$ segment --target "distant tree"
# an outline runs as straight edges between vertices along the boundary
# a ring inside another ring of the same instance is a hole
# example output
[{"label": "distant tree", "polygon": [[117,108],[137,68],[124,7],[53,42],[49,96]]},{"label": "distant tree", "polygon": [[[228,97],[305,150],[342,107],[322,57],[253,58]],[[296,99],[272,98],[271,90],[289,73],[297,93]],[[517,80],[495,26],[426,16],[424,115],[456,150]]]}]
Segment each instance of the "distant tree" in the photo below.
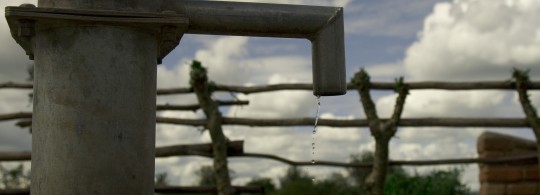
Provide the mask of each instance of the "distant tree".
[{"label": "distant tree", "polygon": [[[328,177],[322,180],[314,181],[312,176],[295,166],[289,168],[284,176],[279,179],[281,188],[271,191],[266,192],[270,195],[294,195],[298,194],[319,195],[335,194],[338,195],[362,195],[367,193],[364,182],[370,171],[369,169],[355,168],[348,169],[348,177],[338,173],[333,173]],[[463,169],[441,170],[433,171],[422,175],[415,173],[414,175],[408,174],[402,167],[394,166],[388,169],[388,177],[385,184],[385,195],[400,195],[404,194],[421,195],[427,194],[448,195],[452,194],[461,195],[471,194],[467,186],[460,182],[460,177]],[[360,163],[373,162],[373,152],[363,152],[363,153],[351,156],[351,163]],[[247,184],[251,185],[259,184],[257,186],[272,185],[271,180],[267,178],[265,179],[257,179]]]},{"label": "distant tree", "polygon": [[[197,185],[202,186],[216,186],[217,184],[215,174],[215,170],[214,172],[213,166],[209,165],[207,166],[203,166],[198,170],[195,173],[195,174],[197,178]],[[231,176],[233,179],[234,171],[229,169],[229,173]]]},{"label": "distant tree", "polygon": [[286,173],[280,180],[281,189],[275,192],[269,194],[276,195],[282,195],[305,194],[316,194],[316,189],[314,188],[314,184],[312,180],[313,178],[307,174],[307,173],[300,169],[295,166],[293,166],[288,169]]},{"label": "distant tree", "polygon": [[436,170],[426,174],[420,175],[416,173],[412,176],[402,170],[395,172],[389,176],[385,184],[385,194],[390,195],[413,194],[426,194],[449,195],[464,195],[471,194],[470,189],[465,185],[461,183],[460,178],[462,171],[462,169],[455,168],[447,171],[443,170]]},{"label": "distant tree", "polygon": [[321,195],[335,194],[338,195],[356,195],[361,192],[355,187],[351,185],[347,178],[340,174],[336,173],[331,174],[328,178],[321,180],[314,181],[312,176],[309,175],[300,169],[296,167],[290,167],[287,172],[280,180],[281,188],[272,193],[267,194],[274,195],[294,195],[298,194]]},{"label": "distant tree", "polygon": [[170,183],[169,182],[167,178],[168,176],[166,172],[162,172],[164,173],[160,173],[156,175],[155,176],[155,180],[154,178],[155,184],[155,186],[166,186]]},{"label": "distant tree", "polygon": [[20,164],[16,167],[11,169],[6,168],[0,164],[0,177],[1,175],[0,182],[0,188],[3,189],[9,189],[26,188],[30,186],[30,171],[24,171],[24,167],[23,164]]},{"label": "distant tree", "polygon": [[[370,173],[371,169],[367,168],[348,168],[348,172],[351,179],[353,183],[361,189],[365,189],[365,181],[368,176]],[[368,151],[365,151],[360,154],[354,154],[350,156],[350,163],[355,164],[365,163],[369,163],[373,162],[373,153]]]},{"label": "distant tree", "polygon": [[325,179],[320,182],[316,182],[315,185],[316,190],[317,188],[317,194],[329,194],[350,195],[357,195],[362,193],[360,189],[350,184],[349,179],[338,173],[332,173],[329,177]]},{"label": "distant tree", "polygon": [[198,178],[197,185],[202,186],[216,186],[215,172],[213,170],[212,166],[204,166],[195,172],[196,177]]},{"label": "distant tree", "polygon": [[276,187],[270,178],[254,178],[254,179],[247,183],[246,186],[254,186],[263,187],[265,191],[266,194],[272,193],[276,191]]}]

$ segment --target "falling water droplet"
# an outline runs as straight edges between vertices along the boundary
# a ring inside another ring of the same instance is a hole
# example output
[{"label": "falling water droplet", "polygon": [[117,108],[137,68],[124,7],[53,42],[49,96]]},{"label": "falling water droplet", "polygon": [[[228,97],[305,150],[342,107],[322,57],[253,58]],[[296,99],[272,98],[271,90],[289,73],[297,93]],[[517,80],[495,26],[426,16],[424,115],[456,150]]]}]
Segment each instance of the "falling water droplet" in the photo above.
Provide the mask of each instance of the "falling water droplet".
[{"label": "falling water droplet", "polygon": [[[312,133],[312,164],[315,164],[315,143],[316,139],[317,125],[319,119],[319,115],[321,103],[320,100],[320,96],[316,96],[317,98],[317,109],[314,126]],[[314,182],[316,181],[315,178],[312,178],[313,183]]]},{"label": "falling water droplet", "polygon": [[316,96],[317,98],[317,108],[315,120],[314,127],[312,133],[313,134],[312,139],[312,162],[315,163],[315,155],[314,157],[315,151],[315,143],[316,139],[317,125],[319,119],[319,115],[321,103],[320,100],[320,96]]}]

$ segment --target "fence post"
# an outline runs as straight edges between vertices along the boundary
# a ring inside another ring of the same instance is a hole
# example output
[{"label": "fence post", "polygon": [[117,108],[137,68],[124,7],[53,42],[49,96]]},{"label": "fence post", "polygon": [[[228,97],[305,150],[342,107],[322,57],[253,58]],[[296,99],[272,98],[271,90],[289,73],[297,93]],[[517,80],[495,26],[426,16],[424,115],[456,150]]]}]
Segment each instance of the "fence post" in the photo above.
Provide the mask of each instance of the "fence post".
[{"label": "fence post", "polygon": [[[524,71],[520,70],[514,68],[513,75],[514,80],[515,78],[516,86],[516,90],[518,94],[519,101],[526,116],[527,121],[529,125],[532,129],[534,134],[535,134],[537,147],[537,157],[539,161],[538,165],[540,169],[540,119],[538,118],[538,114],[536,108],[531,104],[527,90],[531,82],[528,75],[528,71]],[[537,184],[537,193],[540,194],[540,179]],[[536,173],[540,175],[540,172]]]},{"label": "fence post", "polygon": [[231,186],[230,178],[227,159],[227,146],[229,142],[223,133],[222,128],[222,117],[218,107],[218,103],[210,97],[215,89],[215,83],[208,81],[207,70],[197,61],[193,61],[191,65],[190,79],[190,83],[197,97],[199,103],[207,119],[206,128],[209,132],[212,141],[213,151],[213,164],[218,194],[221,195],[231,195],[235,194],[234,190]]},{"label": "fence post", "polygon": [[395,135],[404,106],[406,97],[408,94],[408,88],[403,82],[403,77],[396,81],[395,85],[395,90],[398,94],[393,114],[389,120],[383,121],[378,117],[375,105],[370,95],[370,76],[362,69],[360,72],[356,73],[352,79],[352,83],[357,89],[361,98],[361,102],[368,120],[371,134],[375,140],[375,148],[372,171],[371,172],[365,181],[368,194],[373,195],[380,195],[384,194],[384,188],[389,162],[389,143],[392,137]]}]

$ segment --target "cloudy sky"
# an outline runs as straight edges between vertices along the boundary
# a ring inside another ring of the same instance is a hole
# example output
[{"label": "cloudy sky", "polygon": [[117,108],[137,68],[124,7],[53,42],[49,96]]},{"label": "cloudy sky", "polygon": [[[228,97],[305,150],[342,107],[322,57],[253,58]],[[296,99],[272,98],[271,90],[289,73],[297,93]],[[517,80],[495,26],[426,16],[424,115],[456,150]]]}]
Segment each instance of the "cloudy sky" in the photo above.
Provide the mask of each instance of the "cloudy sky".
[{"label": "cloudy sky", "polygon": [[[540,51],[540,0],[456,0],[452,1],[434,0],[383,0],[379,1],[357,0],[242,0],[248,2],[281,3],[330,6],[343,6],[345,11],[347,74],[348,79],[362,67],[366,68],[374,81],[392,81],[394,77],[404,76],[407,81],[463,81],[510,80],[512,67],[531,68],[531,78],[538,80],[540,76]],[[188,86],[189,61],[195,59],[200,60],[209,70],[209,78],[221,84],[240,85],[259,85],[285,83],[311,83],[311,54],[310,43],[305,40],[223,36],[185,35],[180,44],[158,67],[158,88]],[[403,117],[524,117],[513,91],[463,91],[417,90],[408,95]],[[445,128],[428,128],[400,128],[396,138],[391,143],[390,157],[394,159],[411,160],[476,157],[476,137],[487,130],[533,139],[530,129]],[[232,140],[245,140],[245,152],[274,154],[297,161],[311,161],[311,127],[273,128],[254,128],[235,126],[225,126],[225,134]],[[285,91],[248,95],[237,94],[239,98],[250,101],[250,106],[222,108],[222,112],[225,116],[272,118],[314,117],[316,110],[316,98],[308,91]],[[317,136],[316,159],[346,162],[350,155],[373,149],[373,140],[366,128],[336,128],[320,127]],[[0,23],[0,82],[11,81],[23,81],[27,78],[26,67],[31,63],[10,36],[6,22],[2,19]],[[233,158],[229,160],[231,169],[235,171],[234,184],[242,184],[254,177],[277,177],[283,175],[287,167],[280,163],[262,159]],[[210,159],[195,157],[161,159],[156,161],[156,172],[169,172],[172,184],[192,185],[194,172],[203,165],[211,165]],[[357,92],[349,91],[345,96],[321,98],[321,118],[365,118]],[[157,125],[157,146],[177,144],[210,142],[208,134],[199,132],[197,128],[167,125]],[[0,150],[30,150],[31,138],[27,131],[15,128],[13,122],[0,122]],[[14,90],[0,90],[0,114],[32,109],[27,97],[28,91]],[[392,111],[396,95],[390,92],[373,92],[380,116],[387,117]],[[187,104],[197,102],[193,94],[158,97],[158,103]],[[474,189],[478,189],[478,169],[476,165],[466,166],[462,180]],[[187,118],[203,118],[201,112],[159,112],[160,116]],[[320,178],[334,171],[345,172],[339,168],[310,167],[306,170]],[[1,7],[35,1],[6,0],[0,2]],[[540,95],[532,92],[532,100],[536,106],[540,105]],[[229,94],[215,94],[218,99],[232,99]],[[433,167],[415,168],[421,172],[446,166]]]}]

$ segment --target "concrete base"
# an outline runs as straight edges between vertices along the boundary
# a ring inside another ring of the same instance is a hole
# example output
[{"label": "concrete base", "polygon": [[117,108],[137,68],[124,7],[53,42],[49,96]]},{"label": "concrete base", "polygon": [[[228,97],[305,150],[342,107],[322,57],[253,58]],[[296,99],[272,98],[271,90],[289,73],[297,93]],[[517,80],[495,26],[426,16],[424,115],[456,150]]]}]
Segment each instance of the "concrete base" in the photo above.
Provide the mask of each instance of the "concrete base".
[{"label": "concrete base", "polygon": [[106,26],[86,26],[58,28],[37,32],[34,38],[35,65],[33,131],[32,182],[31,191],[33,195],[122,195],[153,194],[155,131],[156,65],[157,45],[156,38],[152,35],[129,28]]}]

